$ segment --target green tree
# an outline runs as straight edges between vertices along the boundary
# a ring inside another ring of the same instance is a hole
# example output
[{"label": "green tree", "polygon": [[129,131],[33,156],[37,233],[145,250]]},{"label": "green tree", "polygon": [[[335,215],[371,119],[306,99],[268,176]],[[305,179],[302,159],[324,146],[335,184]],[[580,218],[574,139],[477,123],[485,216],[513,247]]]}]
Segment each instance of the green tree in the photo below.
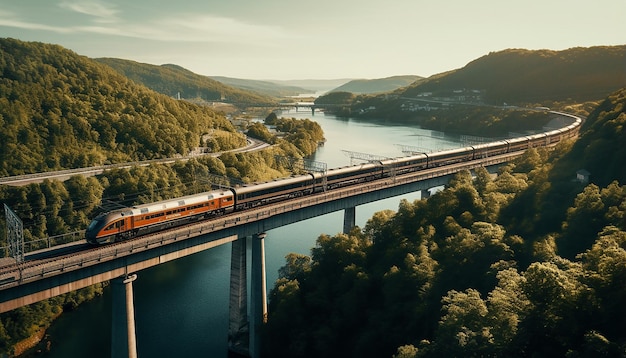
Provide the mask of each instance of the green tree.
[{"label": "green tree", "polygon": [[524,273],[525,281],[522,286],[524,294],[528,297],[531,307],[525,319],[520,325],[517,343],[522,351],[531,351],[544,355],[564,355],[569,347],[575,347],[584,333],[584,322],[591,318],[591,309],[595,305],[591,299],[589,287],[583,282],[584,273],[581,264],[558,258],[551,262],[538,262],[531,264]]},{"label": "green tree", "polygon": [[583,266],[586,271],[585,281],[594,291],[597,302],[597,310],[593,316],[593,321],[598,323],[594,326],[599,333],[604,335],[614,342],[618,342],[623,339],[623,328],[626,323],[626,309],[623,304],[626,297],[626,288],[623,284],[626,279],[626,232],[613,226],[608,226],[602,230],[593,246],[582,255]]},{"label": "green tree", "polygon": [[468,289],[463,292],[455,291],[451,291],[442,299],[443,305],[443,315],[439,325],[436,337],[436,346],[435,351],[443,356],[465,356],[467,352],[472,352],[472,355],[480,356],[483,355],[490,355],[489,342],[494,339],[488,325],[486,325],[488,311],[486,303],[481,298],[479,292],[473,289]]},{"label": "green tree", "polygon": [[572,257],[590,247],[595,240],[598,233],[606,223],[604,219],[605,206],[602,200],[599,187],[594,184],[586,186],[583,192],[577,195],[573,206],[567,210],[567,218],[563,226],[563,234],[557,243],[559,247],[560,254],[566,257]]},{"label": "green tree", "polygon": [[405,346],[398,347],[397,352],[393,357],[394,358],[415,358],[417,357],[418,349],[412,345],[403,345]]},{"label": "green tree", "polygon": [[275,137],[269,131],[262,123],[257,122],[249,126],[247,130],[247,134],[251,137],[259,139],[267,143],[273,144],[275,141]]}]

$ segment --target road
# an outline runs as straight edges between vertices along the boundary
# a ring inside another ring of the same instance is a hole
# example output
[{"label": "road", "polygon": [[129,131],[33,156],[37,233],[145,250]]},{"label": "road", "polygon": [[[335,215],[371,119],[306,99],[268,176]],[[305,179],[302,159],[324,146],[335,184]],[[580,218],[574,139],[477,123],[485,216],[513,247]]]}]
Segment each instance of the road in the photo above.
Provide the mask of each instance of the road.
[{"label": "road", "polygon": [[[47,179],[54,180],[64,181],[75,175],[92,176],[100,174],[105,171],[116,168],[128,168],[134,166],[146,166],[157,163],[164,164],[172,163],[178,161],[184,161],[201,156],[206,155],[216,157],[225,152],[215,152],[215,153],[191,154],[187,156],[132,162],[82,168],[21,175],[0,178],[0,185],[21,186],[27,185],[33,183],[40,183]],[[271,145],[254,138],[247,137],[248,146],[243,147],[231,150],[226,152],[249,152],[263,150]]]}]

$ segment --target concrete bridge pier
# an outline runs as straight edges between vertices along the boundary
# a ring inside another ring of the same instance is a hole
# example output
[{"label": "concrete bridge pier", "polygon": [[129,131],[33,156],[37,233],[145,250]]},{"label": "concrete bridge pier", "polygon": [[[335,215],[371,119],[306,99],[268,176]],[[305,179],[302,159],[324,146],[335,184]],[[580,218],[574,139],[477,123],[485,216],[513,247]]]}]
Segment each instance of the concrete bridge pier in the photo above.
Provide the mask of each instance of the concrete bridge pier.
[{"label": "concrete bridge pier", "polygon": [[247,259],[246,255],[247,243],[247,237],[242,237],[232,243],[230,289],[229,312],[229,323],[228,346],[230,357],[259,357],[261,348],[260,333],[261,326],[267,321],[267,294],[264,240],[267,234],[259,233],[252,236],[251,300],[250,313],[248,317],[247,290]]},{"label": "concrete bridge pier", "polygon": [[343,231],[344,234],[349,234],[352,229],[356,226],[356,207],[349,207],[344,210]]},{"label": "concrete bridge pier", "polygon": [[130,274],[112,280],[112,335],[111,356],[114,358],[120,357],[137,358],[135,323],[132,282],[137,278],[137,274]]},{"label": "concrete bridge pier", "polygon": [[250,326],[250,356],[253,358],[260,357],[261,341],[260,331],[263,324],[267,323],[267,295],[266,278],[265,255],[264,240],[267,234],[263,233],[258,233],[253,236],[252,241],[252,272],[251,277],[252,281],[251,286],[252,291],[251,296],[252,303],[251,308],[251,317],[252,321]]},{"label": "concrete bridge pier", "polygon": [[229,356],[248,356],[249,352],[249,330],[247,296],[247,237],[241,237],[232,242],[230,284],[229,315],[229,321],[228,344]]}]

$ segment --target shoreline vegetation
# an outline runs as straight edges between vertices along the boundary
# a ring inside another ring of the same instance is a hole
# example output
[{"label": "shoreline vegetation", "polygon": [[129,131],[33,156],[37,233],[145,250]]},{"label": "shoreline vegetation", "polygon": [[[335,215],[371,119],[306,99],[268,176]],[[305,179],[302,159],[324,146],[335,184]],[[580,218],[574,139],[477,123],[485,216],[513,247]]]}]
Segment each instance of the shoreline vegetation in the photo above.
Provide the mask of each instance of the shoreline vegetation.
[{"label": "shoreline vegetation", "polygon": [[62,315],[63,311],[52,317],[52,318],[47,326],[41,328],[31,336],[22,340],[22,341],[17,342],[13,348],[13,353],[15,357],[28,358],[39,355],[45,352],[49,352],[51,348],[51,341],[43,338],[47,338],[47,331],[53,322]]}]

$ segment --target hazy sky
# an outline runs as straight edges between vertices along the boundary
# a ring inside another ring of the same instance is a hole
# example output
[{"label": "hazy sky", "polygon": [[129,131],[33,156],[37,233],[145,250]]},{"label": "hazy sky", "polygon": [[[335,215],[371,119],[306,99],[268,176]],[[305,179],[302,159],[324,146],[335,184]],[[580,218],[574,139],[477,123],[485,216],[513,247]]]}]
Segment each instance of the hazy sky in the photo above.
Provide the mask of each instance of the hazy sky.
[{"label": "hazy sky", "polygon": [[578,46],[615,45],[626,44],[626,0],[377,0],[317,0],[309,1],[275,0],[0,0],[0,36],[58,44],[88,57],[113,57],[160,65],[167,63],[177,64],[199,74],[254,79],[300,79],[377,78],[408,74],[425,76],[462,67],[469,62],[490,52],[513,48],[560,50]]}]

